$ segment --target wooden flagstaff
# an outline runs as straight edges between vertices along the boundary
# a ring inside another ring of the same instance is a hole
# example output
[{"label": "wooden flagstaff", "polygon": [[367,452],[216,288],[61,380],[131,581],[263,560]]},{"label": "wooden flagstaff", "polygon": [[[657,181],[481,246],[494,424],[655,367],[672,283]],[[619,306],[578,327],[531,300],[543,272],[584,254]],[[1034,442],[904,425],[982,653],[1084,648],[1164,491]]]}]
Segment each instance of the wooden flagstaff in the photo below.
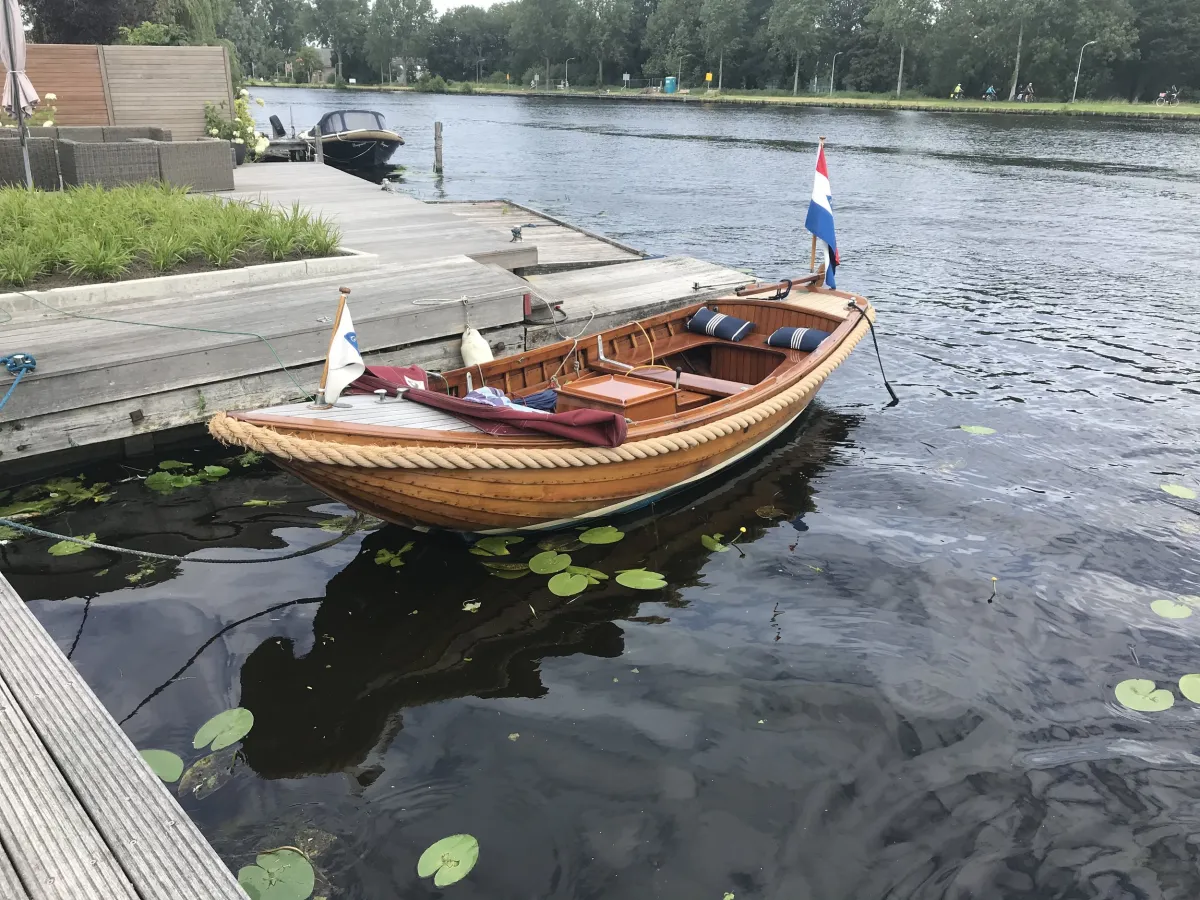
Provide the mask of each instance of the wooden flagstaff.
[{"label": "wooden flagstaff", "polygon": [[317,401],[313,403],[313,408],[331,408],[332,404],[327,401],[325,393],[329,368],[329,359],[340,323],[341,316],[345,308],[347,296],[351,293],[351,289],[347,287],[339,287],[339,301],[337,311],[333,323],[325,361],[320,381]]},{"label": "wooden flagstaff", "polygon": [[[811,237],[810,262],[810,273],[815,271],[816,267],[816,252],[817,238],[815,234]],[[825,136],[819,136],[819,151],[823,148],[826,138]]]}]

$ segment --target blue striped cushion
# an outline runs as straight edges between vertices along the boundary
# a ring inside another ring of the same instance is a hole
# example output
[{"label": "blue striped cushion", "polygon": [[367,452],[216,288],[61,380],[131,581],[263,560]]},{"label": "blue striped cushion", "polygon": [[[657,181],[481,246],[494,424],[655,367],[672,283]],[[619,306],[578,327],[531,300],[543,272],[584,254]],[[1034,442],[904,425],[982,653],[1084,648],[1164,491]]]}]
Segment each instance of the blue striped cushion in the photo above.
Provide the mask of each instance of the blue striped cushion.
[{"label": "blue striped cushion", "polygon": [[704,334],[732,341],[739,341],[754,330],[754,323],[711,310],[706,307],[702,307],[687,321],[687,329],[693,333]]},{"label": "blue striped cushion", "polygon": [[768,345],[776,347],[792,349],[807,352],[814,351],[824,339],[830,336],[830,332],[810,328],[782,327],[771,334],[767,341]]}]

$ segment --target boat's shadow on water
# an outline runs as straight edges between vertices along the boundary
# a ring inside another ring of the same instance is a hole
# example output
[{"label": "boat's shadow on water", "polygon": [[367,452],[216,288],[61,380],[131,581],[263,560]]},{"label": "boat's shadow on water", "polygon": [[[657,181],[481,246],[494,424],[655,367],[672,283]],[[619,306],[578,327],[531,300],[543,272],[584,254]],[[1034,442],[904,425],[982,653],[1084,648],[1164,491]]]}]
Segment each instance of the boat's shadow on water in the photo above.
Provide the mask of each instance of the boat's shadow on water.
[{"label": "boat's shadow on water", "polygon": [[[574,563],[614,575],[621,569],[644,568],[664,574],[669,587],[655,592],[631,590],[608,580],[574,599],[555,596],[546,588],[547,576],[527,573],[513,581],[496,576],[457,534],[419,534],[388,526],[368,535],[355,559],[329,581],[323,597],[297,601],[320,604],[312,623],[312,648],[301,651],[291,639],[269,637],[250,653],[241,666],[242,704],[254,711],[256,724],[244,745],[246,760],[257,773],[271,779],[354,770],[372,764],[403,725],[402,710],[456,697],[538,697],[546,692],[539,673],[541,659],[579,654],[616,658],[624,651],[622,620],[666,624],[674,607],[683,606],[682,589],[697,584],[709,553],[700,537],[717,533],[746,545],[779,526],[804,530],[803,517],[812,507],[812,479],[827,466],[856,423],[856,418],[817,408],[765,455],[721,476],[722,484],[690,491],[617,523],[627,536],[613,545],[566,547]],[[537,536],[530,536],[497,562],[526,560],[537,551]],[[375,562],[380,551],[397,551],[412,541],[401,568]],[[480,603],[475,613],[466,611],[463,604]]]}]

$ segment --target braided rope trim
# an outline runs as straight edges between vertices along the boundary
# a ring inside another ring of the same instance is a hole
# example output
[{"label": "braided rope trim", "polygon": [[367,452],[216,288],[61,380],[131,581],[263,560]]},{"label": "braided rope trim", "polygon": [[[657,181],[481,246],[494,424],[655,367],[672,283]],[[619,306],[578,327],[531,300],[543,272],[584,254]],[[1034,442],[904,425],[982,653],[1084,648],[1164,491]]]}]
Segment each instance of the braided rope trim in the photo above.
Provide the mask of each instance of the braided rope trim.
[{"label": "braided rope trim", "polygon": [[690,449],[762,422],[814,393],[845,359],[868,331],[868,323],[862,319],[823,364],[788,389],[746,410],[707,424],[674,434],[640,440],[614,448],[572,447],[557,449],[527,448],[402,446],[360,445],[301,438],[245,422],[219,412],[208,424],[209,433],[226,445],[233,444],[286,460],[352,467],[394,469],[540,469],[581,467],[639,460]]}]

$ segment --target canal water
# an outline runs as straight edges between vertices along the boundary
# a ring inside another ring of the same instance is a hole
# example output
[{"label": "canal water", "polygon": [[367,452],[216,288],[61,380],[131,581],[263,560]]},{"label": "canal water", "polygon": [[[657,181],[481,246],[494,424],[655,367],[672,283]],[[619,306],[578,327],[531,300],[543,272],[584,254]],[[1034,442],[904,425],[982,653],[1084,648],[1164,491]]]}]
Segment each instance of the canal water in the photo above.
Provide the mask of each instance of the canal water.
[{"label": "canal water", "polygon": [[[549,593],[544,577],[498,578],[457,538],[373,527],[319,552],[276,563],[150,566],[96,551],[51,557],[46,540],[16,540],[0,548],[0,566],[139,747],[171,749],[193,761],[192,734],[213,713],[242,704],[256,717],[232,770],[181,802],[232,867],[249,863],[255,850],[297,843],[313,851],[325,896],[357,899],[437,895],[415,872],[421,851],[447,834],[474,834],[481,848],[475,871],[443,894],[459,898],[980,898],[1193,898],[1200,889],[1200,707],[1179,692],[1178,678],[1200,670],[1200,615],[1162,619],[1151,602],[1200,593],[1200,504],[1162,492],[1162,483],[1200,490],[1200,124],[1143,121],[744,108],[264,90],[265,110],[306,125],[331,106],[378,107],[404,135],[405,189],[425,198],[513,198],[656,253],[689,253],[777,278],[802,269],[808,244],[802,226],[817,135],[826,135],[843,263],[838,281],[877,302],[882,358],[903,402],[890,408],[868,343],[834,376],[798,429],[766,457],[621,527],[620,543],[570,549],[575,562],[607,573],[642,566],[664,574],[666,589],[641,593],[606,580],[570,603]],[[145,549],[252,560],[314,546],[335,537],[348,511],[265,464],[208,444],[168,455],[183,464],[231,469],[213,482],[156,494],[137,477],[168,456],[83,471],[84,483],[110,482],[108,501],[82,501],[42,520],[46,528]],[[1171,709],[1137,713],[1115,701],[1117,683],[1147,678],[1176,696]],[[433,120],[445,122],[446,179],[431,178]],[[735,549],[714,553],[701,539],[719,532]],[[536,551],[532,540],[511,548],[519,560]]]}]

